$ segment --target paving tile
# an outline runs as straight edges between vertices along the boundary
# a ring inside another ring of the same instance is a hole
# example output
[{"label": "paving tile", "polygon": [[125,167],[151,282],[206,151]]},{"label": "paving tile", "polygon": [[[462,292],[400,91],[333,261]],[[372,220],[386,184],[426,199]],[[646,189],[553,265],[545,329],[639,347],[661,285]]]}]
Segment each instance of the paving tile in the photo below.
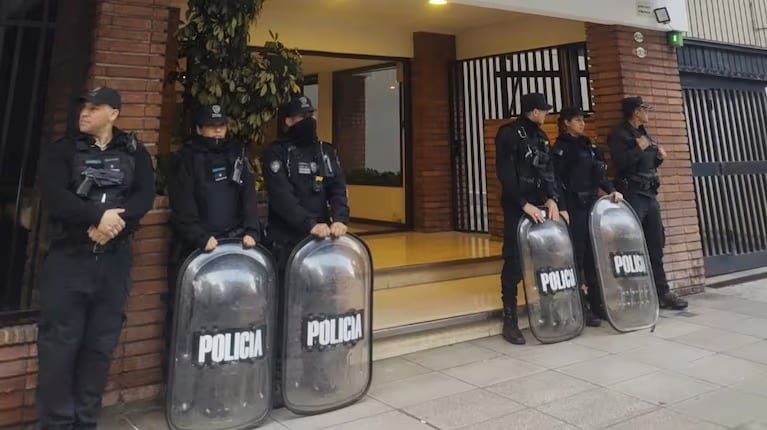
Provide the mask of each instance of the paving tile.
[{"label": "paving tile", "polygon": [[513,357],[516,357],[521,354],[533,350],[541,345],[527,330],[523,330],[523,335],[525,335],[526,341],[526,345],[514,345],[509,343],[501,336],[494,336],[476,340],[471,342],[471,344],[484,348],[490,349],[499,353]]},{"label": "paving tile", "polygon": [[390,430],[394,429],[399,430],[434,430],[433,428],[414,419],[398,411],[392,411],[386,413],[343,424],[328,428],[335,430]]},{"label": "paving tile", "polygon": [[725,352],[727,355],[764,364],[767,364],[767,341],[763,341]]},{"label": "paving tile", "polygon": [[767,374],[767,366],[757,363],[721,354],[705,357],[692,362],[686,367],[676,369],[677,372],[702,380],[725,386],[731,386]]},{"label": "paving tile", "polygon": [[557,368],[593,359],[607,355],[606,352],[586,347],[570,342],[555,343],[557,344],[542,345],[526,353],[520,354],[517,358],[524,360],[537,365],[552,368]]},{"label": "paving tile", "polygon": [[625,352],[618,355],[620,357],[630,361],[637,361],[657,367],[667,369],[673,369],[688,366],[690,362],[694,361],[707,356],[714,355],[713,352],[698,348],[664,340],[663,342]]},{"label": "paving tile", "polygon": [[733,389],[725,388],[696,397],[672,406],[673,409],[690,417],[712,422],[729,427],[734,427],[759,420],[767,419],[767,398],[745,393]]},{"label": "paving tile", "polygon": [[767,398],[767,374],[761,376],[749,379],[733,386],[733,388],[739,391],[761,396]]},{"label": "paving tile", "polygon": [[682,401],[721,388],[717,385],[713,384],[668,371],[661,371],[626,381],[611,387],[613,389],[649,402],[660,405],[674,404]]},{"label": "paving tile", "polygon": [[588,382],[565,375],[556,371],[550,370],[545,372],[532,375],[490,386],[485,389],[530,407],[535,407],[599,387]]},{"label": "paving tile", "polygon": [[493,419],[467,427],[461,430],[539,430],[543,429],[548,430],[578,430],[577,427],[570,425],[532,409],[528,409],[502,417]]},{"label": "paving tile", "polygon": [[660,318],[654,332],[650,332],[649,330],[638,332],[641,334],[648,336],[667,339],[691,333],[706,327],[706,326],[696,324],[675,318]]},{"label": "paving tile", "polygon": [[726,430],[726,428],[721,426],[687,417],[679,413],[666,409],[659,409],[659,410],[643,415],[615,425],[608,428],[608,430]]},{"label": "paving tile", "polygon": [[612,355],[558,369],[558,371],[598,385],[607,386],[623,381],[658,371],[658,368],[650,365],[630,360],[620,356]]},{"label": "paving tile", "polygon": [[444,374],[436,372],[421,375],[373,387],[369,392],[369,396],[375,399],[395,407],[400,408],[424,402],[430,400],[474,389],[475,387]]},{"label": "paving tile", "polygon": [[444,430],[456,429],[505,415],[524,409],[524,406],[487,391],[479,389],[449,396],[405,408],[405,412],[422,420],[431,425]]},{"label": "paving tile", "polygon": [[396,357],[373,362],[372,385],[379,385],[431,372],[431,370],[416,363],[404,359],[400,357]]},{"label": "paving tile", "polygon": [[520,360],[505,356],[501,356],[493,359],[473,363],[442,371],[447,374],[463,381],[480,387],[498,383],[504,381],[525,376],[536,373],[546,371],[546,368]]},{"label": "paving tile", "polygon": [[345,408],[324,414],[309,416],[302,416],[296,415],[283,408],[272,412],[272,417],[290,430],[308,430],[323,429],[332,426],[380,414],[391,410],[391,407],[369,397],[365,397],[358,402]]},{"label": "paving tile", "polygon": [[674,318],[686,322],[715,328],[727,323],[738,320],[749,318],[749,316],[733,312],[706,308],[700,309],[688,308],[688,310],[681,312],[673,312],[669,314]]},{"label": "paving tile", "polygon": [[713,328],[706,328],[671,339],[673,341],[715,352],[721,352],[730,350],[760,341],[759,338],[743,335]]},{"label": "paving tile", "polygon": [[611,353],[618,353],[642,347],[648,346],[661,341],[652,337],[643,335],[639,333],[626,333],[622,334],[617,332],[602,332],[598,335],[586,336],[581,336],[573,340],[573,343],[595,349]]},{"label": "paving tile", "polygon": [[[756,337],[763,340],[767,339],[767,319],[763,318],[748,318],[744,319],[740,319],[721,323],[718,327],[720,329],[735,333]],[[767,303],[763,305],[767,308]]]},{"label": "paving tile", "polygon": [[492,350],[474,345],[470,343],[462,343],[438,348],[414,353],[403,356],[404,359],[418,364],[434,370],[441,370],[492,358],[500,354]]},{"label": "paving tile", "polygon": [[600,388],[572,396],[568,398],[550,403],[537,408],[542,412],[568,423],[587,430],[603,428],[656,409],[654,405],[618,392],[609,390],[605,388]]}]

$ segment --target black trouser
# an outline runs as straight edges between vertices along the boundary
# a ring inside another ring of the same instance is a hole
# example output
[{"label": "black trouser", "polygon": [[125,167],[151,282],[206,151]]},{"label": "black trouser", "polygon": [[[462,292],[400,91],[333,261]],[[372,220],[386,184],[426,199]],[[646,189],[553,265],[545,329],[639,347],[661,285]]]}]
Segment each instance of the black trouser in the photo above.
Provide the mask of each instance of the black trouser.
[{"label": "black trouser", "polygon": [[39,365],[36,407],[42,429],[85,429],[96,428],[101,408],[101,403],[114,350],[118,342],[124,319],[124,312],[131,282],[132,249],[127,242],[110,252],[94,254],[84,247],[78,249],[57,247],[52,248],[42,268],[39,288],[41,310],[38,337],[38,355]]},{"label": "black trouser", "polygon": [[594,312],[601,308],[601,298],[599,290],[599,285],[597,277],[590,232],[590,224],[589,222],[591,207],[577,206],[570,204],[568,213],[570,218],[570,232],[572,241],[575,260],[581,280],[588,288],[587,296],[590,307]]},{"label": "black trouser", "polygon": [[517,234],[518,223],[523,214],[520,208],[504,207],[504,236],[502,254],[504,261],[501,275],[502,295],[502,300],[504,308],[516,306],[516,300],[518,292],[518,284],[522,279],[522,273]]},{"label": "black trouser", "polygon": [[276,324],[274,332],[273,350],[274,376],[273,380],[275,397],[274,402],[275,407],[283,407],[282,380],[282,360],[284,344],[285,292],[284,283],[287,263],[293,248],[292,244],[284,242],[273,242],[271,251],[277,266],[277,291]]},{"label": "black trouser", "polygon": [[665,234],[661,216],[661,211],[657,198],[634,192],[629,192],[623,196],[627,202],[632,206],[638,217],[642,226],[648,250],[656,288],[659,296],[663,295],[669,291],[669,286],[667,281],[663,263],[663,249],[665,245]]}]

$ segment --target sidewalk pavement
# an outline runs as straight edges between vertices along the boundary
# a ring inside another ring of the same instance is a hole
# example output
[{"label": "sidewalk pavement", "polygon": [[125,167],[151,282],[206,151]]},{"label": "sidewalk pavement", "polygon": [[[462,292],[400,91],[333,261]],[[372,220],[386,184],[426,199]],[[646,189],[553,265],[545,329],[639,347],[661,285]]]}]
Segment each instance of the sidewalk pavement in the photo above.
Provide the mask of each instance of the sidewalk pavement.
[{"label": "sidewalk pavement", "polygon": [[[529,331],[524,331],[529,344],[521,347],[510,345],[498,336],[454,345],[375,362],[373,383],[367,396],[355,405],[327,414],[309,417],[296,416],[283,409],[272,412],[270,420],[260,428],[268,430],[354,429],[373,430],[463,429],[468,430],[573,430],[578,429],[655,430],[767,430],[767,279],[720,289],[707,289],[705,293],[689,297],[690,307],[685,312],[663,311],[654,334],[647,331],[619,335],[606,325],[597,329],[587,328],[581,336],[571,341],[552,345],[537,345]],[[158,430],[167,429],[161,404],[154,402],[118,407],[105,411],[103,430]]]}]

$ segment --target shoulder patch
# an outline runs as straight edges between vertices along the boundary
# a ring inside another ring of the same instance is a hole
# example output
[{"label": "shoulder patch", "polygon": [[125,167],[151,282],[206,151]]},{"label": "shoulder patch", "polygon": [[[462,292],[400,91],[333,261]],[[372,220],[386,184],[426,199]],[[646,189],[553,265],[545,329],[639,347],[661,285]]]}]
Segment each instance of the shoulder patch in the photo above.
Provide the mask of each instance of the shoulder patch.
[{"label": "shoulder patch", "polygon": [[273,160],[270,164],[270,170],[274,173],[278,173],[280,170],[282,165],[281,161],[277,160]]}]

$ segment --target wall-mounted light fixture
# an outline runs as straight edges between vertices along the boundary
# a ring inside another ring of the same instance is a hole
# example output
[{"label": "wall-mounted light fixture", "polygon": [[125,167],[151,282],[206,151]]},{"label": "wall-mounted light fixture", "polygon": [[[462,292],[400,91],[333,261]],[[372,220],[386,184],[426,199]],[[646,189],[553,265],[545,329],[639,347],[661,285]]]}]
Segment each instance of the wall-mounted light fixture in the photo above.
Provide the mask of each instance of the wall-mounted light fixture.
[{"label": "wall-mounted light fixture", "polygon": [[436,5],[443,5],[447,4],[447,0],[429,0],[429,4]]},{"label": "wall-mounted light fixture", "polygon": [[669,23],[671,20],[668,10],[666,7],[660,7],[662,8],[657,8],[652,11],[654,12],[657,22],[663,24]]}]

